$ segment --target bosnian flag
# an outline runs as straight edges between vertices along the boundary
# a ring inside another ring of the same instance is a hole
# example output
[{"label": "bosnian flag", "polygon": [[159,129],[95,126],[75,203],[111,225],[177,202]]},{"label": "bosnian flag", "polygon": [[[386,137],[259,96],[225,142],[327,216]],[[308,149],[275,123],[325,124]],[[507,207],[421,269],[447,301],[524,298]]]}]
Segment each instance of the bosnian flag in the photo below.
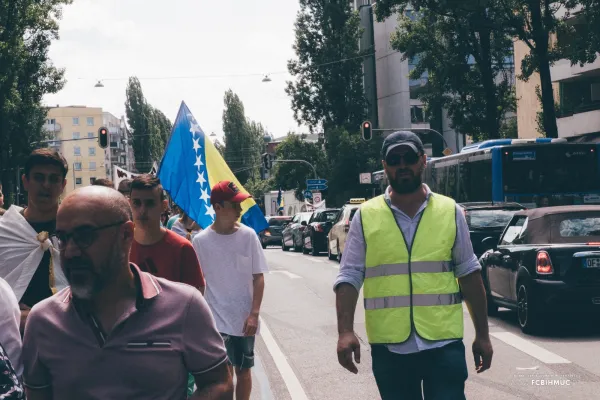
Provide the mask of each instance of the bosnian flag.
[{"label": "bosnian flag", "polygon": [[[210,202],[211,188],[220,181],[227,180],[235,183],[241,192],[248,193],[238,181],[217,149],[205,134],[184,102],[182,102],[166,149],[158,171],[158,176],[164,188],[178,206],[204,229],[211,225],[215,218],[215,212]],[[252,228],[258,233],[267,228],[268,224],[261,210],[253,199],[249,198],[242,203],[242,209],[241,222]]]}]

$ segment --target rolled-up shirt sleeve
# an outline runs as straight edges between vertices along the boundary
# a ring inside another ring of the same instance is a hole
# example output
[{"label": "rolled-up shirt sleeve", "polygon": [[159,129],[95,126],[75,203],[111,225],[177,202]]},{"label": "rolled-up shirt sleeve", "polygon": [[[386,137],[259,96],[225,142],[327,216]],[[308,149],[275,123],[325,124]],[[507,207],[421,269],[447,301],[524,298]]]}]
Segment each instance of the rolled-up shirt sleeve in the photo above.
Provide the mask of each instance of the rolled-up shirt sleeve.
[{"label": "rolled-up shirt sleeve", "polygon": [[352,284],[359,292],[364,282],[366,263],[366,245],[363,232],[360,214],[360,210],[357,210],[352,220],[349,232],[347,236],[343,255],[339,272],[334,284],[334,291],[342,283]]},{"label": "rolled-up shirt sleeve", "polygon": [[481,266],[477,258],[474,253],[470,236],[470,232],[462,208],[457,205],[456,208],[456,224],[457,228],[455,244],[453,248],[452,255],[454,266],[454,273],[456,278],[461,278],[479,270],[481,270]]}]

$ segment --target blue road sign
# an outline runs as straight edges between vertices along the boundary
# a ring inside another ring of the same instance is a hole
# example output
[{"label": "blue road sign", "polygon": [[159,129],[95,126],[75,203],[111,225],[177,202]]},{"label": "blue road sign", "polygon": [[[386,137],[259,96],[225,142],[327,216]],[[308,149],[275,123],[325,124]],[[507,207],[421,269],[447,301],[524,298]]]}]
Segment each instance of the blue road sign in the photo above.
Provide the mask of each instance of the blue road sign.
[{"label": "blue road sign", "polygon": [[308,184],[307,187],[308,190],[325,190],[328,188],[327,185],[323,184]]},{"label": "blue road sign", "polygon": [[306,181],[307,185],[325,185],[327,184],[327,180],[325,179],[307,179]]},{"label": "blue road sign", "polygon": [[311,199],[312,197],[312,192],[308,190],[307,189],[304,193],[304,197],[308,199]]}]

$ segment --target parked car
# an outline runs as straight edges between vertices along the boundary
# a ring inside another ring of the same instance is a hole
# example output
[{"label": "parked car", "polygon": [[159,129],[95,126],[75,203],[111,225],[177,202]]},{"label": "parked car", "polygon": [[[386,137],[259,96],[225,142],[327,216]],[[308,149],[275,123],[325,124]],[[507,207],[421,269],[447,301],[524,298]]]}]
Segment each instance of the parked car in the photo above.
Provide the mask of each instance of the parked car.
[{"label": "parked car", "polygon": [[331,261],[336,259],[341,262],[342,255],[345,247],[345,243],[352,219],[362,203],[366,201],[364,198],[355,198],[349,200],[341,209],[337,217],[333,222],[333,225],[328,235],[328,256]]},{"label": "parked car", "polygon": [[272,216],[266,218],[269,225],[269,227],[260,233],[259,236],[263,249],[270,245],[281,245],[283,236],[282,232],[284,228],[293,218],[289,216]]},{"label": "parked car", "polygon": [[494,314],[500,306],[516,310],[520,328],[526,333],[536,333],[545,317],[555,313],[583,314],[587,317],[598,318],[600,311],[600,206],[560,206],[518,211],[509,222],[498,243],[493,243],[493,239],[486,240],[492,248],[480,258],[483,269],[484,282],[487,292],[489,313]]},{"label": "parked car", "polygon": [[328,234],[341,209],[327,209],[325,210],[319,210],[315,211],[308,222],[306,229],[302,232],[303,248],[303,253],[307,255],[310,251],[313,256],[317,256],[319,253],[327,250],[328,240]]},{"label": "parked car", "polygon": [[302,240],[302,233],[306,227],[311,216],[313,212],[303,212],[295,215],[290,223],[283,229],[282,236],[282,250],[287,251],[291,248],[298,252],[302,250],[303,245]]},{"label": "parked car", "polygon": [[479,258],[489,247],[481,243],[485,238],[491,237],[497,242],[504,229],[513,216],[517,211],[526,209],[526,207],[518,203],[488,202],[459,203],[459,205],[463,208],[470,233],[470,237],[475,255]]}]

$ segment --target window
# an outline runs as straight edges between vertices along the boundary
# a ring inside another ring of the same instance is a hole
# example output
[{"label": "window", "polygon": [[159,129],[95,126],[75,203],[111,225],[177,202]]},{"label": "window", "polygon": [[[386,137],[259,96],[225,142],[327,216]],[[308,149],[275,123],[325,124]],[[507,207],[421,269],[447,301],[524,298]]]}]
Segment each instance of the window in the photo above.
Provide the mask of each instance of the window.
[{"label": "window", "polygon": [[74,170],[77,171],[81,171],[82,167],[82,163],[80,162],[75,162],[74,165]]},{"label": "window", "polygon": [[91,171],[95,171],[96,169],[96,162],[89,162],[89,170]]},{"label": "window", "polygon": [[89,147],[88,151],[88,155],[91,156],[95,156],[96,154],[96,148],[94,147]]},{"label": "window", "polygon": [[341,211],[335,210],[331,211],[326,211],[320,214],[320,221],[325,222],[330,222],[334,221],[337,217]]},{"label": "window", "polygon": [[300,217],[300,215],[298,214],[296,215],[295,215],[292,221],[292,223],[299,223]]},{"label": "window", "polygon": [[519,216],[513,220],[508,228],[507,228],[505,233],[500,244],[503,245],[509,245],[513,244],[514,240],[520,235],[526,222],[527,218],[526,216]]},{"label": "window", "polygon": [[96,177],[90,177],[90,185],[93,185],[95,183]]},{"label": "window", "polygon": [[87,126],[94,126],[94,117],[87,117]]},{"label": "window", "polygon": [[79,146],[75,146],[74,149],[74,155],[76,156],[80,156],[81,154],[81,150]]},{"label": "window", "polygon": [[561,237],[593,237],[597,238],[600,234],[600,218],[596,217],[588,217],[586,218],[571,218],[561,221],[559,227],[559,232]]},{"label": "window", "polygon": [[93,139],[94,137],[94,132],[89,132],[88,131],[87,136],[89,139]]},{"label": "window", "polygon": [[411,106],[411,122],[414,123],[421,123],[425,122],[423,107],[419,106]]},{"label": "window", "polygon": [[80,139],[80,133],[78,132],[73,132],[72,137],[72,139]]},{"label": "window", "polygon": [[79,117],[73,117],[72,120],[72,124],[76,126],[79,125]]},{"label": "window", "polygon": [[474,229],[497,228],[504,228],[511,219],[517,210],[487,209],[476,209],[472,210],[466,211],[466,218],[469,228]]},{"label": "window", "polygon": [[76,185],[81,185],[82,183],[82,178],[78,177],[79,178],[75,178],[75,181]]}]

